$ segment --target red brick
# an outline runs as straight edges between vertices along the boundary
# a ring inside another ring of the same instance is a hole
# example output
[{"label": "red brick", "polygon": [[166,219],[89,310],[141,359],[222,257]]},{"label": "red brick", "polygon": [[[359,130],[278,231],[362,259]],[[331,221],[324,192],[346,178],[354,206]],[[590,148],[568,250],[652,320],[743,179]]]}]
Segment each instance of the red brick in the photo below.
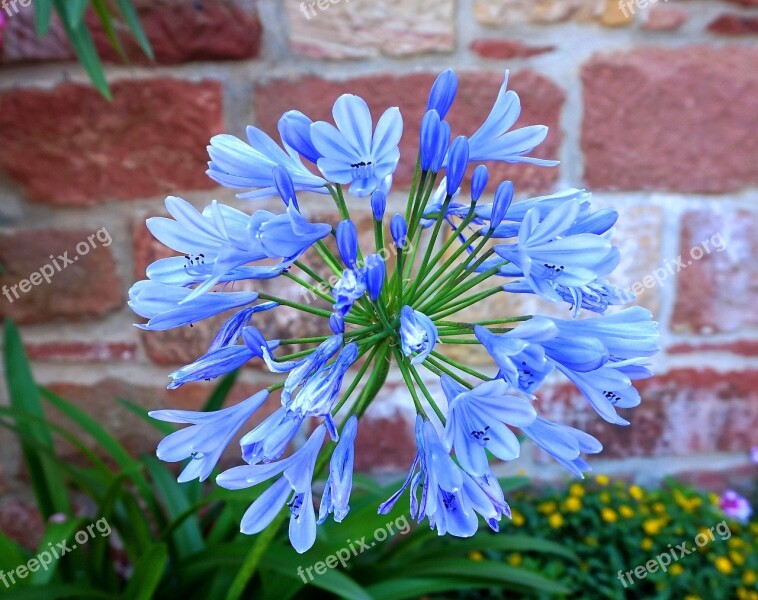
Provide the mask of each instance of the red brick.
[{"label": "red brick", "polygon": [[739,355],[751,357],[758,356],[758,341],[748,340],[742,340],[738,341],[721,343],[682,343],[671,346],[666,349],[667,354],[681,354],[705,352],[726,352]]},{"label": "red brick", "polygon": [[688,20],[688,13],[684,8],[672,7],[658,6],[649,10],[648,17],[644,24],[644,29],[652,31],[673,31],[678,29]]},{"label": "red brick", "polygon": [[45,527],[40,514],[33,500],[20,497],[18,498],[6,498],[0,505],[0,532],[28,550],[34,550],[38,545],[43,535]]},{"label": "red brick", "polygon": [[204,174],[207,157],[205,147],[210,137],[222,130],[222,101],[220,84],[211,80],[194,83],[167,78],[118,82],[112,86],[114,101],[107,102],[91,87],[75,84],[63,84],[51,90],[33,89],[11,90],[0,95],[0,169],[25,188],[30,199],[56,205],[83,206],[115,199],[125,200],[190,189],[209,189],[215,186]]},{"label": "red brick", "polygon": [[727,192],[757,183],[758,143],[751,129],[753,117],[758,111],[758,74],[754,67],[758,59],[758,48],[735,46],[719,48],[697,46],[682,48],[654,48],[596,56],[583,66],[584,110],[582,146],[585,156],[585,180],[594,190],[665,190],[677,192]]},{"label": "red brick", "polygon": [[538,393],[538,409],[550,417],[588,432],[598,438],[604,445],[603,458],[617,458],[655,456],[687,456],[700,453],[731,452],[747,452],[755,443],[755,432],[758,427],[758,371],[722,372],[706,369],[682,369],[659,375],[652,379],[636,382],[642,398],[642,404],[634,409],[618,411],[632,423],[626,428],[607,423],[594,413],[582,396],[573,386],[563,386],[552,392]]},{"label": "red brick", "polygon": [[56,14],[52,17],[49,32],[44,38],[39,38],[36,34],[34,20],[34,10],[30,8],[20,11],[11,18],[6,17],[5,27],[2,31],[0,49],[0,62],[8,63],[54,61],[67,60],[73,58],[73,53],[69,44],[63,28]]},{"label": "red brick", "polygon": [[678,332],[694,332],[705,333],[741,331],[745,328],[758,325],[758,305],[754,300],[758,294],[758,267],[753,259],[758,252],[758,242],[754,233],[758,223],[758,214],[740,209],[715,213],[707,210],[687,212],[682,219],[682,235],[680,251],[685,263],[691,260],[691,249],[699,246],[702,251],[704,241],[720,234],[725,249],[721,252],[711,251],[679,273],[677,277],[677,296],[671,328]]},{"label": "red brick", "polygon": [[[57,318],[74,319],[86,317],[99,317],[122,306],[125,300],[123,288],[116,274],[116,267],[110,248],[101,245],[96,238],[92,241],[97,245],[93,250],[86,240],[94,232],[49,230],[29,230],[0,235],[0,262],[5,270],[0,276],[0,286],[8,286],[11,303],[6,296],[0,297],[0,314],[23,324],[48,322]],[[19,299],[15,298],[11,288],[23,280],[29,280],[33,273],[48,265],[54,266],[51,255],[61,268],[50,277],[50,284],[43,280],[24,294],[18,287]],[[66,253],[69,260],[77,259],[74,263],[66,266],[57,257]],[[90,250],[80,256],[76,249],[83,242]]]},{"label": "red brick", "polygon": [[[400,76],[380,75],[360,78],[339,82],[308,77],[295,81],[278,80],[258,87],[256,92],[255,111],[259,126],[277,138],[276,124],[282,113],[291,109],[299,109],[314,120],[330,120],[332,106],[337,97],[344,93],[352,93],[365,97],[376,119],[389,106],[400,106],[404,121],[404,135],[400,146],[401,160],[395,180],[399,186],[406,186],[410,183],[418,149],[418,133],[430,87],[434,80],[434,74],[412,74]],[[565,95],[553,82],[531,71],[522,71],[511,76],[509,87],[518,92],[522,99],[523,113],[517,125],[544,124],[551,128],[548,138],[535,152],[535,156],[553,159],[557,157],[560,140],[559,116]],[[472,135],[488,115],[502,81],[502,72],[459,72],[460,84],[458,97],[449,117],[455,135]],[[542,191],[549,189],[557,179],[558,170],[528,165],[503,165],[499,164],[491,175],[492,179],[510,178],[514,180],[519,190]]]},{"label": "red brick", "polygon": [[29,357],[32,361],[79,362],[98,363],[116,361],[134,361],[137,353],[137,345],[130,343],[104,343],[66,342],[45,342],[41,343],[26,343],[26,350]]},{"label": "red brick", "polygon": [[[254,9],[249,9],[249,3],[233,0],[214,0],[195,3],[184,0],[140,0],[135,3],[142,26],[153,48],[156,62],[160,64],[173,64],[193,61],[236,60],[256,57],[259,53],[262,37],[262,26]],[[97,18],[92,11],[87,18],[97,33],[95,39],[98,49],[105,59],[121,62],[120,58],[115,52],[102,31],[97,25]],[[121,37],[127,55],[131,62],[148,62],[147,58],[124,26],[124,33]]]},{"label": "red brick", "polygon": [[752,35],[758,33],[758,17],[729,14],[725,14],[716,18],[708,25],[707,30],[712,33],[729,36]]},{"label": "red brick", "polygon": [[416,452],[416,446],[412,423],[409,423],[397,412],[394,416],[382,418],[365,418],[360,421],[356,440],[355,463],[356,472],[384,472],[399,473],[409,470]]},{"label": "red brick", "polygon": [[717,471],[707,471],[699,470],[677,473],[676,477],[677,481],[690,485],[702,490],[707,490],[721,494],[728,489],[735,489],[747,496],[751,494],[755,484],[755,465],[745,465],[740,467],[721,468]]},{"label": "red brick", "polygon": [[513,40],[491,39],[474,40],[470,45],[470,49],[480,57],[488,59],[506,59],[527,58],[555,50],[555,46],[536,46],[525,44],[521,42]]}]

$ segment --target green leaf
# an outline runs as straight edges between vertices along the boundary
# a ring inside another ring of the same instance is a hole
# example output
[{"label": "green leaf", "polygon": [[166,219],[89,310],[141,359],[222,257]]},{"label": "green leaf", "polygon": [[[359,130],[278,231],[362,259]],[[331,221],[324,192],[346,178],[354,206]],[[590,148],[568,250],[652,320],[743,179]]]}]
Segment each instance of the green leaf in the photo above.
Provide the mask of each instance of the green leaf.
[{"label": "green leaf", "polygon": [[124,62],[127,58],[117,32],[113,24],[113,20],[107,4],[105,0],[92,0],[92,5],[105,34],[111,45]]},{"label": "green leaf", "polygon": [[[146,457],[145,462],[160,497],[165,505],[166,511],[171,520],[181,517],[190,508],[192,503],[187,491],[189,484],[179,484],[171,473],[162,464],[152,457]],[[180,557],[188,556],[203,550],[204,544],[200,528],[196,517],[189,517],[175,530],[172,537],[176,542],[176,548]]]},{"label": "green leaf", "polygon": [[35,29],[38,37],[44,37],[48,32],[51,24],[52,8],[52,0],[35,0],[34,4],[35,16]]},{"label": "green leaf", "polygon": [[61,17],[62,24],[76,55],[95,86],[104,98],[111,100],[112,98],[105,76],[100,59],[90,34],[84,23],[80,22],[76,27],[72,27],[66,16],[66,0],[54,0],[56,9]]},{"label": "green leaf", "polygon": [[150,600],[154,597],[163,577],[169,559],[167,547],[163,544],[156,544],[147,550],[135,566],[134,572],[122,597],[126,600]]},{"label": "green leaf", "polygon": [[531,536],[520,535],[495,534],[482,530],[473,538],[448,540],[441,543],[445,544],[441,549],[431,548],[424,554],[424,558],[430,558],[436,555],[444,556],[454,554],[459,555],[474,551],[493,550],[516,552],[532,552],[558,555],[578,563],[579,558],[572,550],[558,543]]},{"label": "green leaf", "polygon": [[0,531],[0,569],[6,572],[11,570],[21,564],[25,563],[28,559],[25,551],[12,540]]},{"label": "green leaf", "polygon": [[45,448],[54,453],[54,447],[50,431],[45,422],[45,416],[40,403],[36,385],[17,329],[11,320],[6,320],[4,329],[5,369],[11,407],[38,419],[43,422],[19,422],[15,425],[26,437],[21,439],[21,447],[31,484],[41,515],[46,519],[55,513],[70,513],[71,508],[61,474],[50,457],[45,455],[40,449]]},{"label": "green leaf", "polygon": [[207,401],[203,409],[204,412],[210,412],[218,410],[222,408],[239,374],[239,369],[238,369],[225,375],[216,387]]},{"label": "green leaf", "polygon": [[150,43],[140,23],[139,18],[131,0],[117,0],[117,4],[119,8],[134,36],[144,53],[152,60],[154,59],[154,54]]},{"label": "green leaf", "polygon": [[89,0],[66,0],[64,5],[66,9],[65,18],[68,23],[71,27],[75,28],[81,24],[84,12],[86,10]]},{"label": "green leaf", "polygon": [[117,398],[116,401],[140,418],[164,435],[168,435],[176,431],[176,427],[172,424],[151,418],[143,407],[135,403],[125,399]]},{"label": "green leaf", "polygon": [[[68,520],[60,523],[49,523],[38,546],[37,559],[41,556],[44,551],[50,554],[50,544],[54,547],[56,543],[69,540],[82,526],[86,522],[82,519],[77,518]],[[41,569],[31,574],[30,583],[33,586],[42,586],[48,584],[52,579],[55,574],[58,564],[58,560],[53,558],[52,562],[47,569]]]}]

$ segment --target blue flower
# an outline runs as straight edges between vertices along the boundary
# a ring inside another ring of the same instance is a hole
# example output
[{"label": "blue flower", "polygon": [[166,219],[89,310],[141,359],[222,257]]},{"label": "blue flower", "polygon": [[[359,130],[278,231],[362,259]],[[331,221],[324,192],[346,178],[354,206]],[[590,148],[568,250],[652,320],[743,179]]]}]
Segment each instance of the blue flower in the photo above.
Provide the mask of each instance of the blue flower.
[{"label": "blue flower", "polygon": [[458,190],[464,178],[469,160],[469,142],[465,136],[459,136],[453,142],[449,151],[446,175],[446,188],[448,196],[453,196]]},{"label": "blue flower", "polygon": [[312,224],[307,221],[294,206],[290,205],[285,214],[277,215],[264,210],[256,211],[252,216],[248,227],[251,236],[260,246],[267,257],[272,258],[284,257],[288,262],[296,259],[317,241],[322,239],[331,233],[331,225],[320,223]]},{"label": "blue flower", "polygon": [[439,114],[436,110],[429,110],[422,120],[420,131],[420,142],[419,157],[421,169],[427,171],[437,172],[442,168],[450,140],[451,132],[450,126],[446,121],[442,120]]},{"label": "blue flower", "polygon": [[337,127],[322,121],[311,124],[311,142],[321,156],[317,162],[318,168],[327,180],[341,184],[350,184],[350,193],[360,197],[367,196],[381,186],[385,177],[394,173],[399,161],[398,143],[402,134],[402,118],[398,108],[394,107],[387,110],[378,121],[376,130],[372,132],[372,118],[366,102],[358,96],[346,94],[338,98],[333,107],[333,116]]},{"label": "blue flower", "polygon": [[489,471],[486,449],[503,461],[513,460],[518,457],[520,448],[518,440],[515,435],[506,425],[521,427],[530,425],[536,417],[536,412],[531,403],[522,396],[512,391],[506,382],[500,379],[485,382],[470,390],[458,383],[447,375],[442,375],[441,384],[448,401],[448,412],[445,430],[447,443],[452,447],[462,468],[472,475],[484,477]]},{"label": "blue flower", "polygon": [[377,254],[371,254],[366,257],[366,265],[365,269],[366,275],[366,285],[370,299],[375,302],[379,299],[383,288],[386,276],[386,266],[385,262],[381,256]]},{"label": "blue flower", "polygon": [[503,181],[498,187],[495,194],[489,218],[490,223],[485,234],[491,229],[495,232],[505,217],[513,199],[514,193],[514,187],[511,181]]},{"label": "blue flower", "polygon": [[283,115],[279,122],[279,130],[283,142],[311,162],[316,164],[321,155],[312,144],[310,129],[313,121],[301,112],[296,110],[290,110]]},{"label": "blue flower", "polygon": [[303,164],[297,153],[285,143],[285,153],[266,133],[255,127],[249,126],[246,131],[248,143],[227,134],[213,136],[207,150],[211,158],[207,175],[222,186],[238,189],[256,188],[252,191],[238,194],[240,199],[254,199],[270,197],[276,194],[276,189],[273,174],[275,167],[279,166],[284,168],[291,174],[296,191],[308,191],[318,193],[328,193],[326,180],[311,173]]},{"label": "blue flower", "polygon": [[399,333],[402,351],[408,357],[417,354],[410,362],[414,365],[423,363],[433,350],[438,338],[436,327],[429,317],[420,312],[413,309],[409,306],[405,306],[401,309]]},{"label": "blue flower", "polygon": [[357,230],[354,224],[351,220],[347,219],[338,224],[336,230],[336,239],[338,250],[343,261],[347,267],[351,269],[355,267],[357,259],[358,249],[358,241]]},{"label": "blue flower", "polygon": [[349,502],[352,486],[354,459],[354,444],[357,433],[358,423],[358,418],[354,414],[346,422],[341,433],[340,439],[331,458],[329,474],[325,486],[320,506],[318,524],[324,523],[329,514],[333,513],[335,522],[341,522],[347,515],[350,509]]},{"label": "blue flower", "polygon": [[456,97],[458,86],[458,82],[457,77],[452,69],[447,69],[438,76],[431,88],[427,105],[427,111],[435,110],[439,115],[444,120]]},{"label": "blue flower", "polygon": [[[578,317],[582,308],[602,315],[610,305],[623,305],[633,301],[635,297],[631,292],[614,287],[604,280],[600,279],[584,286],[570,287],[563,285],[555,285],[554,289],[561,299],[571,306],[573,317]],[[504,291],[512,293],[522,293],[535,294],[534,289],[522,279],[507,283],[503,287]]]},{"label": "blue flower", "polygon": [[298,553],[303,553],[312,547],[316,537],[316,519],[313,505],[312,484],[316,460],[325,436],[325,428],[321,425],[311,435],[307,442],[291,456],[275,463],[235,467],[224,472],[217,476],[216,481],[223,488],[233,490],[245,489],[256,485],[281,474],[283,476],[261,494],[246,511],[241,522],[241,532],[248,535],[258,533],[267,527],[287,504],[290,510],[289,538],[292,545]]},{"label": "blue flower", "polygon": [[478,202],[486,187],[489,177],[487,167],[484,165],[478,165],[474,170],[471,183],[471,198],[474,203]]},{"label": "blue flower", "polygon": [[470,161],[480,161],[492,160],[513,163],[525,162],[543,166],[555,166],[558,162],[525,156],[544,140],[548,132],[548,128],[540,124],[509,131],[520,115],[521,109],[519,97],[514,91],[507,91],[508,72],[506,71],[504,80],[494,105],[489,115],[478,131],[469,138]]},{"label": "blue flower", "polygon": [[542,449],[552,456],[562,465],[577,476],[583,478],[583,473],[592,470],[581,456],[582,453],[599,453],[602,449],[602,445],[596,438],[582,431],[538,417],[532,425],[522,428],[523,432]]},{"label": "blue flower", "polygon": [[175,389],[189,382],[205,380],[210,380],[241,367],[252,359],[263,357],[263,352],[257,343],[262,337],[258,331],[250,326],[242,330],[242,336],[245,341],[245,345],[225,345],[210,351],[192,363],[181,368],[169,374],[173,381],[167,388]]},{"label": "blue flower", "polygon": [[375,220],[381,222],[383,219],[386,209],[386,193],[380,190],[377,190],[372,193],[370,202],[373,214]]},{"label": "blue flower", "polygon": [[337,315],[343,317],[349,313],[354,303],[366,293],[366,275],[364,269],[345,269],[341,278],[333,288],[332,293],[335,300],[334,308]]},{"label": "blue flower", "polygon": [[518,232],[518,243],[497,245],[494,250],[499,256],[513,263],[523,274],[525,282],[541,297],[556,302],[562,301],[562,297],[555,291],[555,286],[580,287],[597,281],[599,277],[608,274],[619,264],[619,251],[604,237],[590,233],[566,234],[575,222],[581,208],[580,201],[574,200],[564,203],[548,213],[541,222],[538,208],[531,208],[526,214]]},{"label": "blue flower", "polygon": [[175,423],[186,423],[192,425],[173,433],[161,441],[157,449],[158,459],[168,462],[178,462],[187,458],[192,458],[178,478],[178,482],[187,482],[196,479],[203,481],[208,477],[237,431],[268,398],[268,391],[262,390],[239,404],[214,412],[201,412],[178,410],[162,410],[150,412],[149,416],[157,420]]},{"label": "blue flower", "polygon": [[[502,498],[502,490],[497,491],[490,472],[483,477],[474,478],[464,471],[453,461],[432,424],[418,416],[416,424],[416,434],[418,453],[403,485],[396,493],[379,507],[379,514],[389,513],[403,492],[411,485],[411,516],[418,519],[419,523],[427,518],[432,529],[436,529],[439,535],[449,534],[459,537],[471,537],[478,529],[477,513],[481,514],[496,531],[500,515],[511,513]],[[418,486],[422,487],[420,503],[417,497]]]},{"label": "blue flower", "polygon": [[554,368],[553,363],[548,360],[541,342],[554,338],[558,333],[557,327],[551,320],[536,317],[502,335],[494,334],[484,327],[475,326],[475,335],[492,357],[500,370],[498,375],[514,388],[530,394],[537,389]]},{"label": "blue flower", "polygon": [[259,312],[271,310],[279,306],[279,304],[272,302],[267,302],[255,306],[246,308],[236,313],[225,322],[219,330],[211,343],[209,347],[209,352],[215,350],[228,346],[234,345],[237,341],[245,328],[249,325],[253,315]]},{"label": "blue flower", "polygon": [[172,286],[145,280],[135,283],[129,291],[129,307],[137,314],[150,320],[145,324],[138,324],[137,327],[145,330],[162,331],[194,323],[235,308],[251,304],[257,300],[258,294],[254,292],[232,292],[228,293],[216,292],[207,293],[194,299],[190,302],[185,302],[194,290]]},{"label": "blue flower", "polygon": [[273,413],[252,430],[240,439],[241,452],[243,460],[251,465],[278,460],[286,450],[299,430],[304,420],[302,416],[288,414],[288,408],[284,406]]},{"label": "blue flower", "polygon": [[407,224],[404,218],[401,214],[397,213],[392,218],[390,224],[390,232],[396,247],[399,249],[403,249],[406,245],[407,229]]}]

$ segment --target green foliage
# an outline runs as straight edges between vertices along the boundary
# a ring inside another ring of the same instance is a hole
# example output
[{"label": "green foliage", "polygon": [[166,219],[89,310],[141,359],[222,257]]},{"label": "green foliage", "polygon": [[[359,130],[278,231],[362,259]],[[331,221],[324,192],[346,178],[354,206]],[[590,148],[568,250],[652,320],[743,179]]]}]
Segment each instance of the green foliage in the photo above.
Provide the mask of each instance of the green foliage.
[{"label": "green foliage", "polygon": [[[580,558],[579,562],[564,561],[558,556],[524,554],[520,552],[483,553],[487,558],[525,567],[561,582],[572,589],[571,599],[613,599],[640,598],[662,600],[757,600],[756,579],[758,572],[758,522],[742,524],[725,517],[718,507],[719,498],[670,481],[661,489],[649,490],[600,477],[575,483],[564,489],[549,491],[541,495],[519,492],[512,497],[513,522],[522,533],[535,538],[557,541],[573,549]],[[652,568],[646,563],[673,550],[677,554],[664,573],[659,565]],[[643,577],[626,578],[626,588],[617,574],[633,571],[638,566]],[[684,542],[692,552],[683,556],[677,548]]]},{"label": "green foliage", "polygon": [[110,43],[123,60],[127,60],[118,32],[118,21],[123,21],[147,57],[153,60],[153,51],[141,25],[131,0],[116,0],[117,12],[108,0],[34,0],[36,33],[40,37],[44,37],[49,32],[52,17],[54,12],[58,15],[65,32],[79,61],[88,74],[92,82],[104,97],[111,99],[111,93],[105,77],[102,64],[86,22],[85,17],[90,5]]},{"label": "green foliage", "polygon": [[[35,384],[16,327],[5,321],[5,361],[11,407],[0,409],[0,425],[18,436],[39,511],[48,523],[38,549],[25,549],[0,534],[0,568],[7,574],[61,541],[78,547],[2,592],[9,600],[30,599],[188,600],[224,597],[247,559],[255,539],[239,533],[239,521],[246,508],[265,487],[232,492],[209,485],[177,483],[175,470],[151,457],[134,457],[99,423],[73,403]],[[438,593],[458,594],[462,590],[506,590],[526,595],[567,593],[568,588],[539,572],[505,564],[499,554],[516,552],[537,556],[556,556],[570,565],[578,558],[561,544],[508,531],[495,535],[488,530],[467,541],[440,537],[425,527],[410,527],[406,506],[397,506],[390,515],[377,515],[376,507],[396,490],[396,484],[385,487],[357,474],[351,513],[340,526],[328,522],[320,531],[316,544],[306,555],[298,555],[289,544],[284,526],[276,533],[246,585],[243,597],[259,600],[290,600],[337,597],[358,600],[415,598]],[[234,374],[223,379],[207,403],[214,409],[223,405],[234,382]],[[75,464],[58,456],[55,445],[61,439],[77,448],[82,456]],[[166,423],[145,419],[160,437],[170,431]],[[142,408],[122,400],[122,410],[145,416]],[[502,482],[508,491],[525,485],[522,477]],[[72,505],[94,507],[85,518],[74,513]],[[89,527],[93,533],[86,543],[76,542],[76,536]]]}]

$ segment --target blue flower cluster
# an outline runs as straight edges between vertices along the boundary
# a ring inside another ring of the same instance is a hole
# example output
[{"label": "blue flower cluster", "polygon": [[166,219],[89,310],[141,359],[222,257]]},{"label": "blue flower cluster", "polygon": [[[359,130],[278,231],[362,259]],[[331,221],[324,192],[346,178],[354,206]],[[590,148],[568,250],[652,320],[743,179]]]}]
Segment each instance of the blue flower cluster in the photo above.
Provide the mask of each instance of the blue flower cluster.
[{"label": "blue flower cluster", "polygon": [[[434,82],[420,130],[416,168],[405,210],[387,218],[388,197],[398,162],[403,123],[399,108],[388,108],[374,125],[368,103],[355,95],[342,95],[333,106],[333,125],[291,110],[280,119],[281,146],[258,128],[248,127],[246,142],[225,134],[211,139],[208,175],[222,186],[240,189],[240,199],[281,198],[281,213],[257,210],[252,215],[214,201],[201,212],[177,197],[165,200],[170,218],[150,218],[146,224],[154,236],[178,255],[156,261],[129,292],[131,309],[146,320],[143,330],[167,330],[224,314],[226,319],[204,355],[171,374],[170,388],[227,374],[255,359],[283,380],[233,406],[212,413],[160,409],[149,414],[155,419],[188,425],[165,438],[156,450],[161,460],[186,463],[178,481],[209,478],[234,436],[240,434],[243,464],[217,475],[217,484],[232,491],[274,480],[241,517],[241,531],[253,535],[289,513],[289,539],[299,553],[312,547],[318,525],[330,516],[341,522],[348,514],[359,420],[382,387],[393,361],[404,379],[417,414],[416,435],[418,451],[403,486],[378,509],[386,513],[410,487],[410,514],[445,535],[472,536],[479,526],[478,514],[495,530],[509,509],[490,463],[490,455],[507,462],[520,456],[518,430],[578,477],[590,469],[583,456],[602,451],[601,442],[586,433],[539,416],[535,404],[537,390],[555,370],[573,383],[603,420],[623,426],[630,423],[617,413],[641,403],[633,381],[651,376],[647,360],[658,351],[657,325],[646,308],[632,307],[605,314],[608,307],[633,300],[606,280],[621,258],[611,239],[618,214],[612,210],[592,211],[589,193],[577,189],[515,202],[513,182],[499,181],[488,204],[481,201],[490,182],[487,166],[476,164],[467,183],[470,164],[496,161],[551,166],[558,163],[531,156],[548,132],[541,124],[513,129],[520,114],[519,95],[507,89],[507,74],[490,114],[472,135],[454,137],[447,116],[459,90],[457,76],[448,69]],[[505,315],[475,322],[456,321],[452,316],[493,294],[528,293],[569,308],[569,319]],[[323,320],[323,335],[297,339],[267,340],[255,324],[263,311],[297,310],[303,317]],[[342,219],[337,226],[311,222],[300,209],[298,193],[330,194]],[[252,290],[256,281],[285,277],[328,304],[324,307]],[[443,349],[454,344],[481,345],[497,366],[489,376],[451,358]],[[373,213],[374,248],[362,248],[349,206],[358,203]],[[274,392],[281,406],[249,431],[241,431]],[[316,517],[312,482],[328,464],[328,474]],[[442,394],[432,394],[421,374],[422,367],[438,378]],[[299,431],[309,431],[306,443],[289,452]],[[304,263],[305,252],[322,260],[318,266]],[[591,319],[576,319],[582,310],[601,315]],[[296,353],[286,350],[292,344],[307,348]]]}]

